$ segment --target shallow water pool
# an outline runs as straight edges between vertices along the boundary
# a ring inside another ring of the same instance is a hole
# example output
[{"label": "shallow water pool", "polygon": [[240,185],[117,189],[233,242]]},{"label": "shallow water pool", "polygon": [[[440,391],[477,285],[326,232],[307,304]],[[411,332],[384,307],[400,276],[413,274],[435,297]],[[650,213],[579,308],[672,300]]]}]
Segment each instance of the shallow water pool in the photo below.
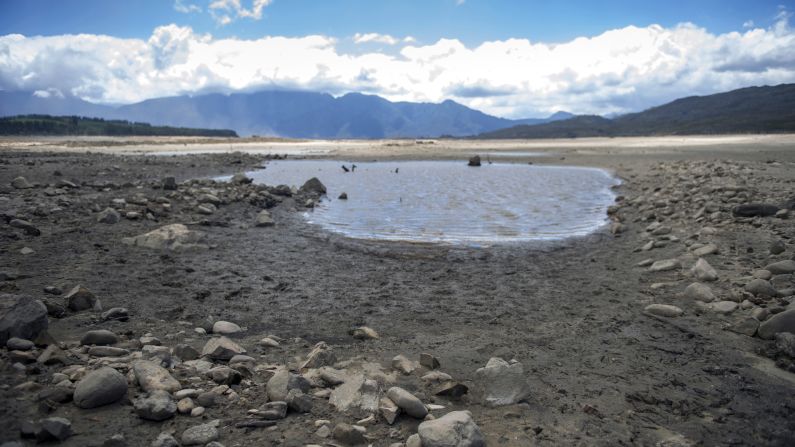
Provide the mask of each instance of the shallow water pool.
[{"label": "shallow water pool", "polygon": [[[312,177],[318,177],[328,190],[328,194],[315,209],[306,213],[306,220],[323,228],[352,238],[474,244],[484,244],[561,239],[589,234],[606,223],[606,208],[615,201],[612,188],[620,182],[607,171],[594,168],[543,166],[520,164],[496,163],[470,168],[464,161],[450,161],[357,162],[355,171],[345,172],[341,166],[352,167],[350,162],[319,160],[270,161],[266,169],[248,173],[255,181],[271,185],[299,186]],[[347,192],[348,200],[337,199],[342,192]]]}]

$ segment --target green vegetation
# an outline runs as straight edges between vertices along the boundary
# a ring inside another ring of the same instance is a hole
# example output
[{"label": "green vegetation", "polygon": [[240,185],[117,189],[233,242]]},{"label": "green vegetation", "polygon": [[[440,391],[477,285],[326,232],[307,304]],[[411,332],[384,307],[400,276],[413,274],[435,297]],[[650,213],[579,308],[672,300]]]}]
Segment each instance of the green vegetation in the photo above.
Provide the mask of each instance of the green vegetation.
[{"label": "green vegetation", "polygon": [[189,136],[212,137],[237,137],[236,131],[230,130],[201,129],[160,126],[153,126],[149,124],[119,120],[107,120],[94,118],[71,116],[29,115],[20,115],[9,117],[0,118],[0,135],[30,136],[35,135],[47,135],[58,136],[62,135],[77,136]]}]

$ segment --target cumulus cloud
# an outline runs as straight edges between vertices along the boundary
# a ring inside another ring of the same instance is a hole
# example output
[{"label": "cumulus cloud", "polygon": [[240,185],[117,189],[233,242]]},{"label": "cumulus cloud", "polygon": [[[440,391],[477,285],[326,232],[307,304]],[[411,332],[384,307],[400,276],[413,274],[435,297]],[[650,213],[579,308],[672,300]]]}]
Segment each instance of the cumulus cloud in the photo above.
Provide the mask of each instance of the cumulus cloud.
[{"label": "cumulus cloud", "polygon": [[370,33],[356,33],[353,37],[354,43],[358,44],[375,42],[390,45],[395,45],[401,41],[388,34]]},{"label": "cumulus cloud", "polygon": [[175,0],[174,5],[174,10],[181,13],[188,14],[196,12],[201,12],[202,8],[197,5],[188,3],[184,3],[183,0]]},{"label": "cumulus cloud", "polygon": [[156,28],[148,39],[124,39],[99,35],[32,36],[12,35],[0,36],[0,89],[51,92],[57,91],[95,102],[127,103],[160,96],[206,92],[250,91],[277,87],[324,91],[336,94],[354,91],[381,95],[391,100],[438,102],[449,98],[498,116],[519,117],[543,116],[558,110],[585,113],[612,114],[639,110],[685,96],[723,91],[750,85],[795,82],[795,33],[789,25],[790,16],[784,9],[774,26],[715,35],[689,22],[668,28],[659,26],[637,27],[631,26],[555,44],[516,39],[489,41],[471,47],[454,38],[423,45],[391,36],[358,34],[359,41],[388,43],[392,49],[345,53],[335,39],[319,35],[288,37],[270,36],[257,39],[218,38],[194,32],[191,28],[172,25]]},{"label": "cumulus cloud", "polygon": [[208,8],[216,23],[222,26],[226,25],[240,18],[247,18],[255,20],[261,20],[263,9],[272,3],[272,0],[252,0],[250,8],[246,8],[241,4],[241,0],[212,0]]}]

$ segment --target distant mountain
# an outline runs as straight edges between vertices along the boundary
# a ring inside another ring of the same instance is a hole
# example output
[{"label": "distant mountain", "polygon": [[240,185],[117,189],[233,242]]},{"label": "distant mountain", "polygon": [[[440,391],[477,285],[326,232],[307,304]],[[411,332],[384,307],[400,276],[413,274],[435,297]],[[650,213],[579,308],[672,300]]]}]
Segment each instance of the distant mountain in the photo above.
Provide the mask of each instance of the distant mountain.
[{"label": "distant mountain", "polygon": [[571,115],[561,111],[547,118],[512,120],[496,117],[474,110],[450,100],[438,103],[391,102],[378,96],[351,93],[337,98],[325,93],[294,91],[267,91],[251,93],[213,94],[159,98],[117,107],[92,104],[76,98],[64,98],[52,95],[45,99],[26,92],[0,92],[0,116],[28,114],[75,115],[149,123],[153,125],[196,128],[233,129],[242,135],[262,135],[301,138],[365,138],[465,136],[487,132],[520,124],[539,124],[567,118]]},{"label": "distant mountain", "polygon": [[115,136],[192,136],[237,138],[235,131],[226,130],[186,128],[159,126],[152,126],[146,123],[136,123],[119,120],[109,120],[71,116],[27,115],[19,115],[0,118],[0,135],[14,135],[18,136],[37,135],[44,135]]},{"label": "distant mountain", "polygon": [[692,135],[703,134],[772,133],[795,132],[795,84],[782,84],[776,86],[750,87],[712,95],[687,97],[637,113],[626,114],[610,119],[593,116],[579,116],[565,120],[536,125],[521,125],[480,134],[478,138],[565,138],[611,136]]}]

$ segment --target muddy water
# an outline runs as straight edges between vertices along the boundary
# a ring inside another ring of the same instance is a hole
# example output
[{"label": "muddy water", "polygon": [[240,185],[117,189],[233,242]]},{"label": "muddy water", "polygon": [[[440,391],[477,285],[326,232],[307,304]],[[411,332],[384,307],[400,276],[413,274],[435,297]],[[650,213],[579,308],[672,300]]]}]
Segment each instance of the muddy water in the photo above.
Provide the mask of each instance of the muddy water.
[{"label": "muddy water", "polygon": [[[459,161],[413,161],[356,163],[356,169],[351,172],[342,170],[343,164],[350,169],[352,164],[336,161],[314,160],[273,161],[265,169],[248,173],[258,182],[299,186],[310,177],[318,177],[328,189],[327,197],[311,212],[306,213],[307,220],[324,228],[353,238],[472,244],[487,244],[560,239],[588,234],[606,223],[606,208],[615,200],[611,188],[619,182],[608,171],[592,168],[545,166],[502,163],[485,164],[480,167],[470,167]],[[337,199],[342,192],[348,193],[348,200]]]}]

